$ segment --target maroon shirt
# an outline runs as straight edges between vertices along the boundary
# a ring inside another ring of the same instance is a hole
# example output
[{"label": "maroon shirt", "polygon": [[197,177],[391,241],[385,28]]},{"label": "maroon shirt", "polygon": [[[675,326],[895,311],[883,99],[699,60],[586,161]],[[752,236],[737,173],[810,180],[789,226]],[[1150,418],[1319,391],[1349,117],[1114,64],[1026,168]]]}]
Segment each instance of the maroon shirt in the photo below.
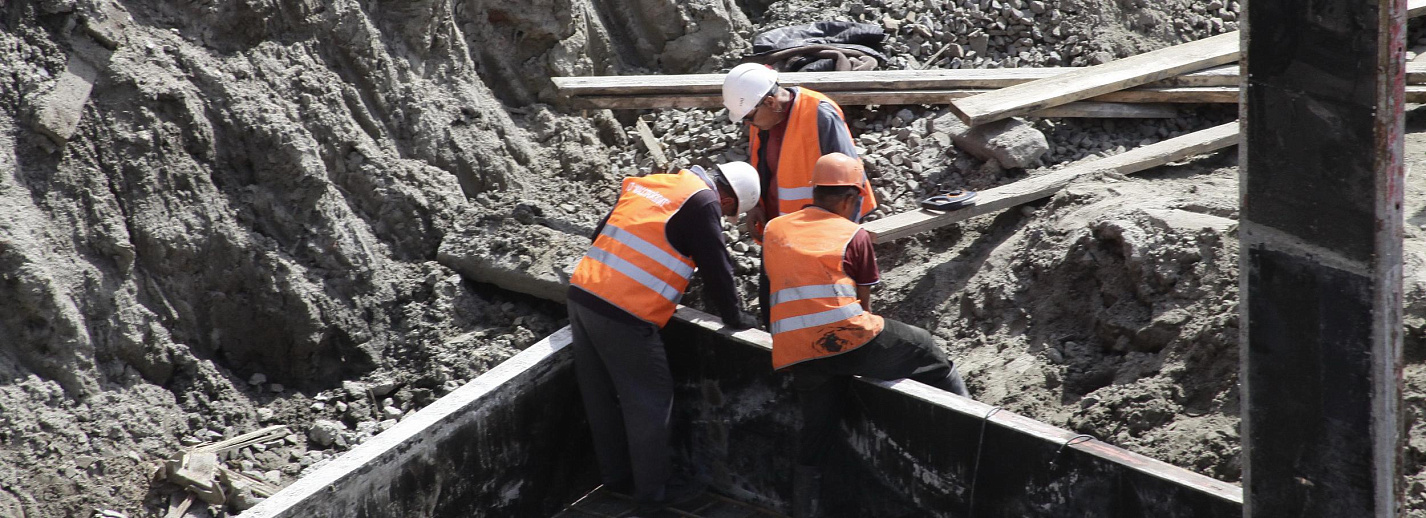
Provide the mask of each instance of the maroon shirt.
[{"label": "maroon shirt", "polygon": [[845,273],[858,285],[870,285],[879,283],[879,271],[873,248],[873,243],[868,232],[864,229],[859,229],[847,246],[844,256],[842,265]]}]

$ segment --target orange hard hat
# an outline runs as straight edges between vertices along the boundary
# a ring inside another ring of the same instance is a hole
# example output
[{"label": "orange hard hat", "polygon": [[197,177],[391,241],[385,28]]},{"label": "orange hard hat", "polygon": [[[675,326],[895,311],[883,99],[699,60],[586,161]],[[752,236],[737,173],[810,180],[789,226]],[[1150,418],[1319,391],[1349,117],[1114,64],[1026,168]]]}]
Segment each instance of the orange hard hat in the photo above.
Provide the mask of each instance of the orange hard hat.
[{"label": "orange hard hat", "polygon": [[839,153],[832,153],[820,157],[814,164],[811,181],[814,186],[860,186],[864,181],[864,169],[861,160]]}]

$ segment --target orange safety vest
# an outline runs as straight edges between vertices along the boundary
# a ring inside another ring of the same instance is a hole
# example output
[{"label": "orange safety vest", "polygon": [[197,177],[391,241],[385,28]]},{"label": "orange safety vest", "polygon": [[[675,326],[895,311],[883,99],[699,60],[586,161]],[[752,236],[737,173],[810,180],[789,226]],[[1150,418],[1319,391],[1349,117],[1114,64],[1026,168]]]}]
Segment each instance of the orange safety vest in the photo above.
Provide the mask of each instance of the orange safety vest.
[{"label": "orange safety vest", "polygon": [[846,247],[861,227],[841,216],[817,207],[807,207],[791,214],[776,218],[768,223],[763,251],[770,292],[770,327],[773,343],[773,368],[779,369],[804,361],[845,353],[863,345],[878,335],[884,327],[884,318],[864,311],[856,294],[856,283],[842,270]]},{"label": "orange safety vest", "polygon": [[[831,102],[839,117],[844,117],[840,108],[823,94],[803,87],[799,91],[792,105],[784,128],[782,145],[777,162],[776,183],[778,206],[775,213],[768,207],[768,218],[793,213],[812,203],[812,190],[811,177],[814,164],[824,153],[821,149],[817,120],[818,104],[823,101]],[[877,205],[869,183],[864,177],[861,188],[863,200],[859,218],[871,212]],[[758,152],[762,143],[758,132],[755,128],[750,133],[750,163],[758,168]],[[846,123],[842,119],[841,124],[846,128]]]},{"label": "orange safety vest", "polygon": [[663,327],[672,316],[697,266],[692,259],[680,253],[667,241],[666,228],[668,220],[696,193],[710,188],[701,178],[685,169],[675,174],[660,174],[624,179],[618,201],[600,233],[587,253],[578,264],[570,280],[572,284],[650,323]]}]

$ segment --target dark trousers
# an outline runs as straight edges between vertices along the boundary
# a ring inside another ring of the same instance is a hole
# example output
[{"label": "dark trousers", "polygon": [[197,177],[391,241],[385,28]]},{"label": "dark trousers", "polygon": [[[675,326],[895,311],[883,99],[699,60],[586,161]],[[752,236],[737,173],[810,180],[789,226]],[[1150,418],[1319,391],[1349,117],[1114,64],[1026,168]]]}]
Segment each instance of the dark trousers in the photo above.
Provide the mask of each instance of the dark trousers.
[{"label": "dark trousers", "polygon": [[577,378],[592,434],[603,483],[614,491],[631,492],[635,500],[644,503],[661,501],[672,470],[671,449],[669,445],[673,385],[664,347],[657,327],[648,323],[632,324],[614,320],[571,301],[568,308]]},{"label": "dark trousers", "polygon": [[841,402],[844,398],[852,375],[885,380],[908,378],[960,395],[970,397],[956,368],[926,330],[890,319],[886,319],[883,331],[863,346],[846,353],[796,364],[790,367],[794,386],[802,405],[804,418],[797,463],[804,466],[820,466],[835,436],[841,411]]}]

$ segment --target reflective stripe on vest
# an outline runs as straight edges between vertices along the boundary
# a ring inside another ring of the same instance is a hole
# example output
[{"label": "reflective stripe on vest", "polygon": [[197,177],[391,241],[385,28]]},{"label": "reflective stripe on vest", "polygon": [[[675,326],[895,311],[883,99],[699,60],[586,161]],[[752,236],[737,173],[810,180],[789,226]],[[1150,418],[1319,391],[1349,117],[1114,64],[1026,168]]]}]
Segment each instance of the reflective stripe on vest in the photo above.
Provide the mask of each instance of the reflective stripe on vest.
[{"label": "reflective stripe on vest", "polygon": [[780,290],[772,294],[770,298],[770,305],[776,305],[780,303],[812,298],[833,297],[856,297],[856,291],[854,286],[850,286],[838,284],[830,285],[805,286]]},{"label": "reflective stripe on vest", "polygon": [[835,323],[860,315],[864,312],[859,302],[855,302],[844,306],[817,313],[786,318],[770,324],[771,333],[775,334],[788,332]]},{"label": "reflective stripe on vest", "polygon": [[576,267],[569,283],[641,319],[662,327],[668,322],[687,287],[696,267],[692,259],[680,253],[667,241],[667,222],[695,194],[710,187],[700,178],[687,170],[674,174],[660,174],[624,180],[619,199],[589,251]]},{"label": "reflective stripe on vest", "polygon": [[805,187],[778,187],[778,193],[779,205],[783,207],[785,201],[791,204],[798,204],[799,209],[804,206],[812,203],[813,199],[813,187],[807,186]]},{"label": "reflective stripe on vest", "polygon": [[687,279],[693,274],[694,268],[684,263],[690,259],[666,252],[655,245],[631,233],[612,225],[606,224],[601,233],[632,248],[669,269],[681,277]]},{"label": "reflective stripe on vest", "polygon": [[[766,208],[770,217],[792,213],[812,203],[811,171],[816,160],[824,155],[819,137],[820,132],[817,124],[819,103],[825,101],[833,106],[845,131],[850,136],[840,107],[821,93],[802,87],[793,102],[782,134],[782,147],[777,159],[776,181],[777,207]],[[858,219],[871,212],[877,205],[870,183],[864,180],[861,187],[863,199]],[[760,170],[758,156],[762,144],[758,130],[750,131],[750,163]]]},{"label": "reflective stripe on vest", "polygon": [[666,299],[676,303],[681,296],[682,291],[657,278],[652,274],[642,269],[630,262],[620,258],[612,253],[598,248],[592,248],[585,256],[604,264],[644,286],[654,291]]},{"label": "reflective stripe on vest", "polygon": [[773,365],[777,370],[799,362],[847,352],[863,345],[882,331],[885,322],[881,317],[864,311],[857,296],[857,285],[842,269],[847,245],[860,229],[858,225],[840,216],[816,207],[809,207],[768,222],[763,251],[770,292],[770,329],[773,340]]}]

